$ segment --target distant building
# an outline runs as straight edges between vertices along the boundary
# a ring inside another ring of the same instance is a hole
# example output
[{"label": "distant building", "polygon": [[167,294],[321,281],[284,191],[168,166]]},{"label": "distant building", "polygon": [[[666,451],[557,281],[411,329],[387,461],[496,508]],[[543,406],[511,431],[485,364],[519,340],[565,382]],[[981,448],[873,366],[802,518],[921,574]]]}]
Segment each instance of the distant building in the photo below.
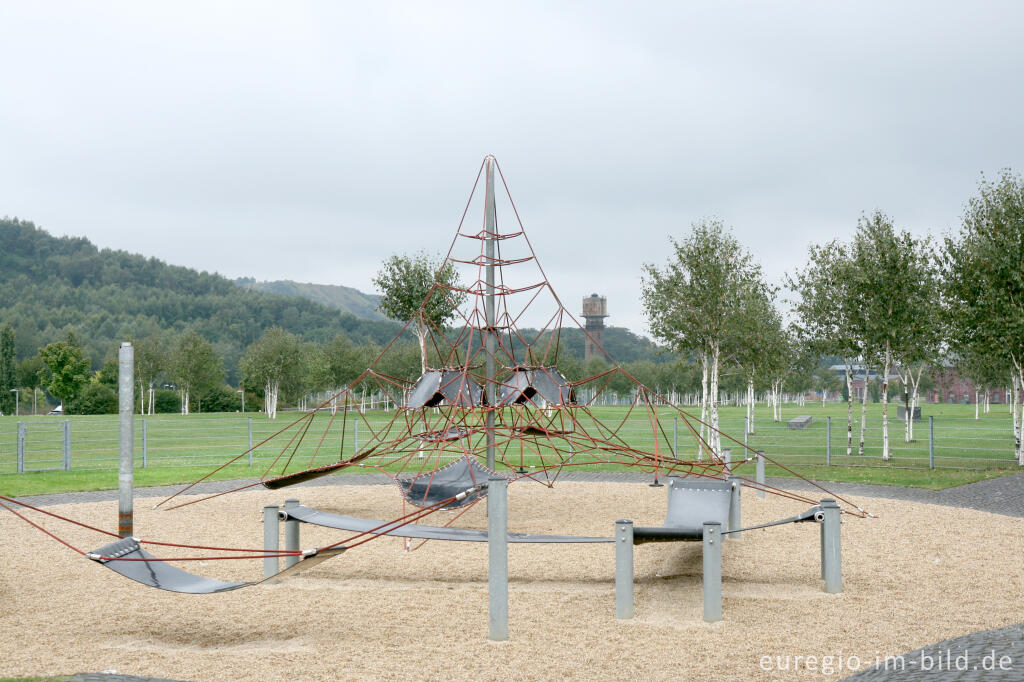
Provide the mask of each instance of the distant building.
[{"label": "distant building", "polygon": [[588,336],[585,340],[585,347],[584,362],[588,361],[593,357],[605,358],[606,354],[602,351],[604,340],[604,318],[608,317],[606,297],[593,293],[592,295],[583,299],[582,314],[586,321],[585,328]]}]

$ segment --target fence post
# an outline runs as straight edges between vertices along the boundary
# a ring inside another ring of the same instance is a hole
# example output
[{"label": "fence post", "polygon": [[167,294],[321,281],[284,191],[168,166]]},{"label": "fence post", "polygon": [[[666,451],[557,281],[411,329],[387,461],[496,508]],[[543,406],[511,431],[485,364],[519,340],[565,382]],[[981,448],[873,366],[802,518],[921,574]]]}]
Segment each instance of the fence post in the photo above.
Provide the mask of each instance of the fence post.
[{"label": "fence post", "polygon": [[[285,550],[297,553],[300,549],[300,523],[297,519],[288,518],[285,522]],[[295,555],[290,555],[285,557],[284,565],[286,569],[299,563],[299,556]],[[299,506],[299,500],[294,498],[290,498],[285,501],[284,508],[286,514],[288,510]]]},{"label": "fence post", "polygon": [[18,421],[17,426],[17,473],[21,474],[25,472],[25,451],[26,429],[26,424]]},{"label": "fence post", "polygon": [[[264,550],[275,553],[279,551],[279,507],[275,505],[266,505],[263,509],[264,537]],[[265,580],[279,572],[279,556],[268,556],[263,558],[263,571]]]},{"label": "fence post", "polygon": [[248,417],[248,463],[251,468],[253,464],[253,421],[252,417]]},{"label": "fence post", "polygon": [[744,446],[748,446],[749,424],[749,418],[744,416]]},{"label": "fence post", "polygon": [[674,417],[673,436],[673,457],[678,458],[678,417]]},{"label": "fence post", "polygon": [[934,469],[934,416],[930,414],[929,419],[929,469]]},{"label": "fence post", "polygon": [[633,522],[629,520],[618,520],[616,524],[615,540],[616,546],[615,594],[616,614],[616,619],[631,619],[634,615],[634,601]]},{"label": "fence post", "polygon": [[831,416],[826,416],[826,464],[827,466],[831,464]]},{"label": "fence post", "polygon": [[358,426],[359,420],[358,413],[353,422],[353,433],[354,447],[353,454],[357,453],[359,449],[359,431]]},{"label": "fence post", "polygon": [[704,617],[705,622],[716,622],[722,620],[722,575],[721,522],[703,522],[703,539],[702,543],[703,555],[703,595]]},{"label": "fence post", "polygon": [[763,499],[765,496],[765,491],[764,487],[765,483],[765,463],[763,451],[756,451],[756,481],[760,486],[758,492],[758,497]]},{"label": "fence post", "polygon": [[71,468],[71,424],[70,420],[64,420],[63,425],[62,450],[62,466],[65,471],[69,471]]}]

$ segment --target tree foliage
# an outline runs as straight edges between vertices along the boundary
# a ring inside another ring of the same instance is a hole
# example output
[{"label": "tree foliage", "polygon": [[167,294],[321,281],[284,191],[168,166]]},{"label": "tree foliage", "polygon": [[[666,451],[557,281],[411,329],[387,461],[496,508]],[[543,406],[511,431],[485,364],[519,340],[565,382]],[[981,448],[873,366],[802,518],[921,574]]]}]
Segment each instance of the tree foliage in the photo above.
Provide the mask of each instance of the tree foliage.
[{"label": "tree foliage", "polygon": [[47,390],[63,403],[74,398],[89,381],[90,360],[85,355],[76,335],[69,331],[64,341],[52,343],[39,350],[39,355],[46,367],[47,375],[44,383]]},{"label": "tree foliage", "polygon": [[181,398],[181,414],[188,415],[191,410],[191,401],[194,397],[200,407],[202,397],[220,385],[224,376],[221,359],[216,353],[211,343],[193,330],[188,330],[178,338],[172,351],[170,363],[170,375],[177,387]]},{"label": "tree foliage", "polygon": [[15,338],[14,331],[10,324],[5,324],[0,330],[0,413],[13,413],[17,400],[10,390],[20,388],[17,384],[17,367],[15,351]]}]

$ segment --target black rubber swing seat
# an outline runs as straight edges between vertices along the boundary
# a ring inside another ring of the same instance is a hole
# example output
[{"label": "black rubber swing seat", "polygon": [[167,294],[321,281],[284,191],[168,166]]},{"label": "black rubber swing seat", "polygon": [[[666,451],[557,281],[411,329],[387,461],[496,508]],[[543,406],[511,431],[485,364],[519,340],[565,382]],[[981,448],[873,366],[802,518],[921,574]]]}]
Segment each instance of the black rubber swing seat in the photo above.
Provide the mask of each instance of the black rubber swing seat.
[{"label": "black rubber swing seat", "polygon": [[300,562],[264,580],[249,582],[228,582],[191,574],[155,557],[141,548],[139,540],[133,537],[127,537],[88,553],[86,556],[123,576],[148,586],[172,592],[194,594],[214,594],[256,585],[271,579],[277,579],[309,568],[345,551],[344,547],[322,550],[308,550],[302,556]]}]

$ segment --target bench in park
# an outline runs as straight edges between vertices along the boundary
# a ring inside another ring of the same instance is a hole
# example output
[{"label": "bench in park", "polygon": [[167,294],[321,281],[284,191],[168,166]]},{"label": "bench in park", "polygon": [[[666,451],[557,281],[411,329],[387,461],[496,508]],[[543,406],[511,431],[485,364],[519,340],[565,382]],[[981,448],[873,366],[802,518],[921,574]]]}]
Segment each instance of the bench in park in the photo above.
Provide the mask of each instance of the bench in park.
[{"label": "bench in park", "polygon": [[788,421],[787,428],[793,430],[805,429],[812,423],[813,417],[809,415],[801,415],[803,416],[798,416]]}]

